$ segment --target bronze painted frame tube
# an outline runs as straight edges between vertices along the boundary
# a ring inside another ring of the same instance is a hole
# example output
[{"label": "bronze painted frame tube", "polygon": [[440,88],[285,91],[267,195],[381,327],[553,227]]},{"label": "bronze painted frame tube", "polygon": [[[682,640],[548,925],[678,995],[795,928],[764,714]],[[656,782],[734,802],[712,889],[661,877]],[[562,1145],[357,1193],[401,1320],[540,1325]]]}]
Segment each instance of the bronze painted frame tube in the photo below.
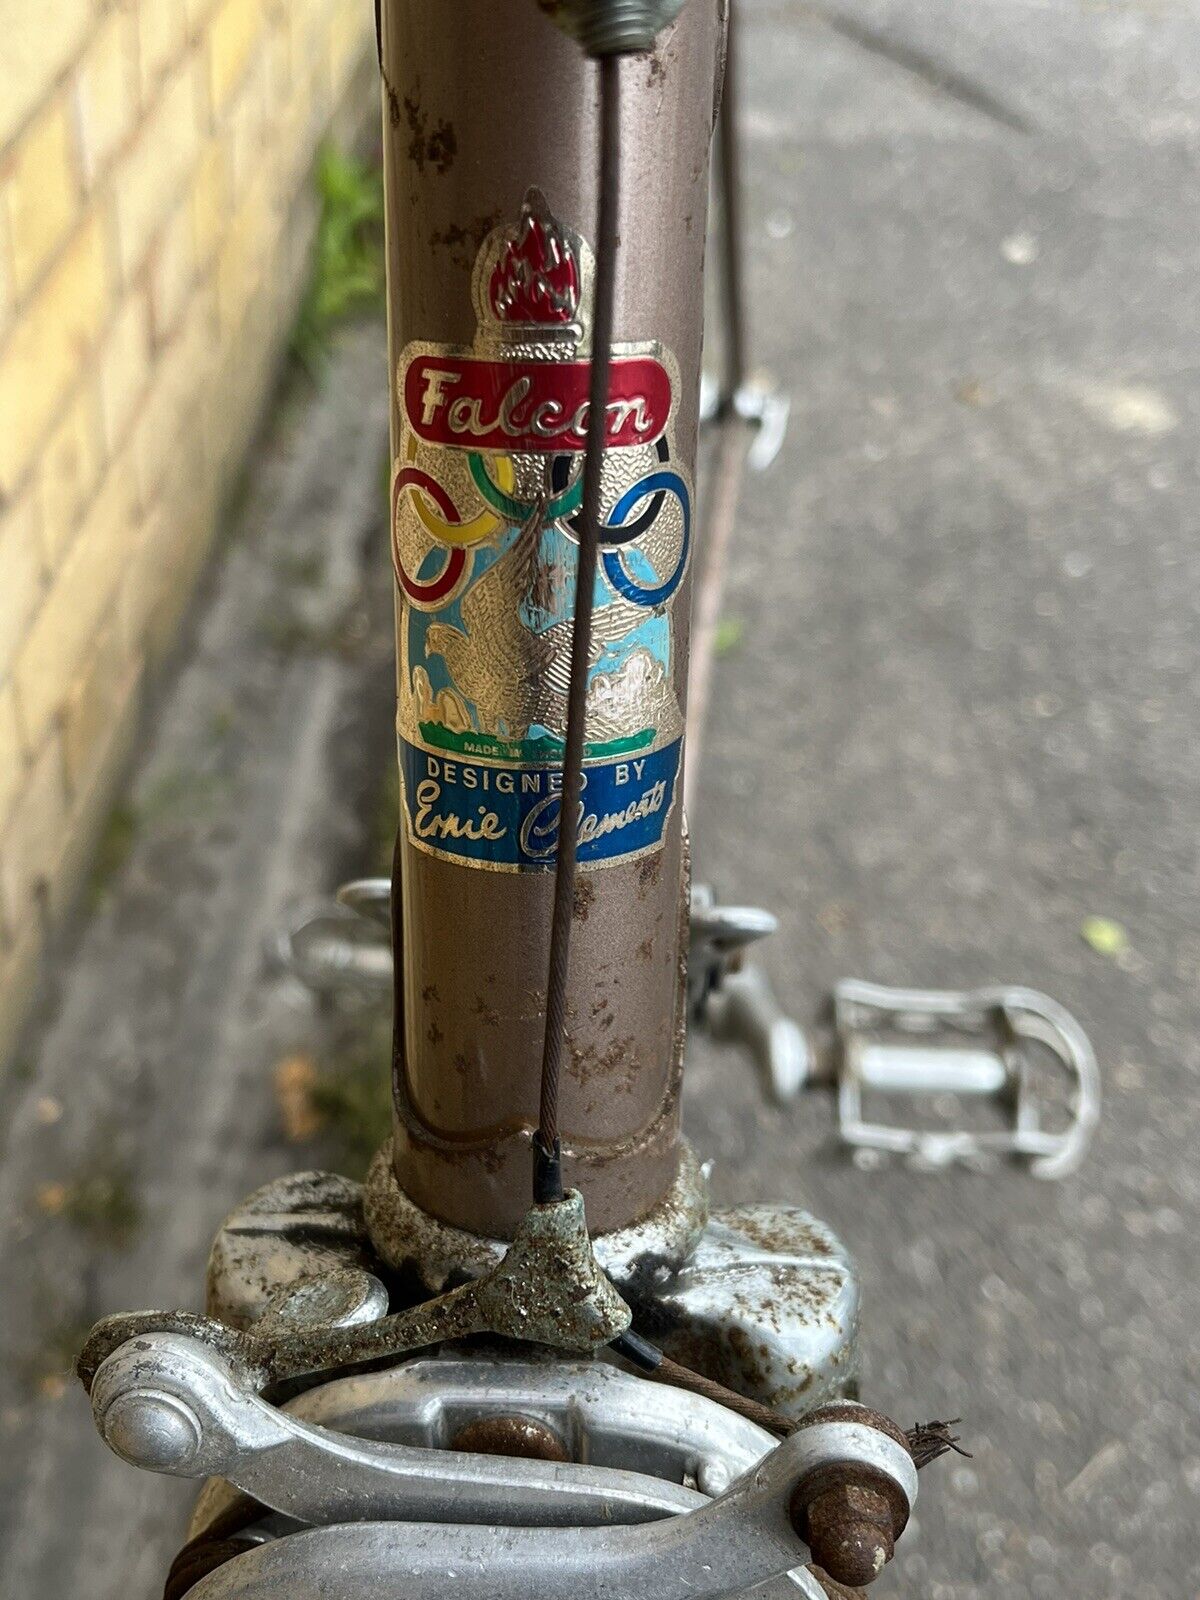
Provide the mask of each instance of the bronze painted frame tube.
[{"label": "bronze painted frame tube", "polygon": [[[547,16],[544,0],[383,0],[382,43],[401,813],[394,896],[397,982],[394,1159],[397,1182],[429,1214],[477,1233],[509,1237],[530,1201],[530,1138],[536,1125],[556,830],[555,788],[572,597],[573,539],[587,380],[597,144],[596,68]],[[561,1107],[566,1182],[583,1189],[593,1230],[621,1228],[649,1210],[671,1186],[678,1164],[686,913],[682,767],[709,152],[723,8],[718,0],[689,0],[652,55],[621,61],[622,191],[613,370],[607,428],[606,517],[588,717],[588,748]]]}]

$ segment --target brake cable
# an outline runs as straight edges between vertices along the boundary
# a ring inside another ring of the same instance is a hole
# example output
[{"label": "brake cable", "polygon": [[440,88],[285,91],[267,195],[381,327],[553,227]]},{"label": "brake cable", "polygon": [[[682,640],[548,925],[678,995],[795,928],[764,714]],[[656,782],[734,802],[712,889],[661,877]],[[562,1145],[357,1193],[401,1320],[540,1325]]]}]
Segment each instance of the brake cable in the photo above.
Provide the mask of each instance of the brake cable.
[{"label": "brake cable", "polygon": [[560,811],[560,822],[556,857],[538,1127],[534,1138],[533,1196],[536,1204],[552,1203],[563,1198],[559,1109],[559,1093],[566,1028],[567,983],[578,865],[578,814],[582,795],[593,614],[600,533],[603,465],[614,314],[619,199],[620,99],[619,54],[607,54],[599,57],[600,137],[597,223],[589,398]]}]

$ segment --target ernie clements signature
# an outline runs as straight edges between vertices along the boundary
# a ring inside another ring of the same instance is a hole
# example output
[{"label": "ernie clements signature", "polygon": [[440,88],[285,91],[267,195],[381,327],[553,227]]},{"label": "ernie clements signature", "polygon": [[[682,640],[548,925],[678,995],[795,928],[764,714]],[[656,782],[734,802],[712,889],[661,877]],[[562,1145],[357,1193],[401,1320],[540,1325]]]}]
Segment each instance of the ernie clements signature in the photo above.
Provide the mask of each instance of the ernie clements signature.
[{"label": "ernie clements signature", "polygon": [[[417,839],[434,842],[447,840],[498,841],[506,837],[508,829],[500,814],[481,803],[473,815],[441,810],[442,784],[435,778],[425,778],[416,787],[412,827]],[[659,779],[621,809],[602,813],[588,811],[585,801],[580,803],[577,841],[580,847],[608,835],[617,833],[661,811],[666,803],[667,783]],[[529,860],[548,861],[556,854],[561,817],[561,795],[552,792],[537,802],[524,818],[519,831],[520,849]]]}]

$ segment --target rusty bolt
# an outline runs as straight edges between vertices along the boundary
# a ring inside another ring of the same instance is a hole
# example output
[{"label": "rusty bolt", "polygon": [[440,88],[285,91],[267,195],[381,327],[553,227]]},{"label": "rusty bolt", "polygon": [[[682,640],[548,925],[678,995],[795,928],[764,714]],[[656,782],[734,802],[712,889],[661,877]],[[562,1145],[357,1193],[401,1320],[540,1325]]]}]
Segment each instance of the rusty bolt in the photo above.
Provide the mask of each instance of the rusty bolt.
[{"label": "rusty bolt", "polygon": [[823,1492],[807,1506],[808,1543],[815,1563],[838,1581],[852,1587],[861,1587],[871,1583],[892,1557],[894,1549],[891,1508],[886,1496],[847,1477],[846,1481]]},{"label": "rusty bolt", "polygon": [[504,1414],[479,1418],[460,1429],[451,1441],[451,1449],[491,1455],[499,1455],[560,1462],[571,1460],[563,1440],[557,1432],[541,1421],[517,1414]]},{"label": "rusty bolt", "polygon": [[[793,1526],[809,1546],[815,1564],[839,1584],[861,1589],[873,1581],[893,1557],[895,1543],[908,1521],[908,1506],[901,1488],[882,1472],[868,1465],[847,1463],[823,1466],[805,1475],[796,1488],[790,1507]],[[909,1449],[903,1432],[885,1416],[854,1403],[834,1403],[806,1415],[799,1427],[843,1421],[874,1428]]]}]

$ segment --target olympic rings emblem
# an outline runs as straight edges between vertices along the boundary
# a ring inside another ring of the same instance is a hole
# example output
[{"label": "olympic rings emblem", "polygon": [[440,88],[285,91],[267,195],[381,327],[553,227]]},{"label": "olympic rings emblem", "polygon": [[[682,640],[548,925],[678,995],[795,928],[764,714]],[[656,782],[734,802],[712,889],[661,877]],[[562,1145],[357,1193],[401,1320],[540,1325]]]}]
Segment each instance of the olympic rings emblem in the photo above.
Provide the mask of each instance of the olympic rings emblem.
[{"label": "olympic rings emblem", "polygon": [[[481,496],[498,512],[517,524],[524,524],[534,512],[536,506],[512,498],[492,481],[483,458],[477,453],[470,453],[469,462],[472,479]],[[558,494],[547,503],[544,514],[546,522],[567,518],[578,510],[582,502],[582,474],[562,492]],[[501,465],[507,464],[511,475],[511,463],[507,457],[500,457]]]},{"label": "olympic rings emblem", "polygon": [[602,531],[605,537],[620,529],[633,510],[645,499],[664,493],[671,493],[679,500],[683,521],[683,536],[677,564],[669,578],[655,586],[643,586],[629,574],[624,564],[623,543],[604,549],[602,557],[605,574],[615,590],[628,600],[648,608],[661,604],[672,596],[682,580],[689,554],[691,509],[689,491],[682,477],[672,471],[659,471],[646,476],[624,493],[613,509],[611,520]]},{"label": "olympic rings emblem", "polygon": [[[415,605],[425,610],[441,604],[458,593],[469,571],[469,549],[490,534],[505,519],[524,523],[535,508],[511,497],[515,474],[510,457],[498,457],[499,484],[492,480],[482,457],[475,452],[468,457],[472,481],[491,508],[464,522],[448,492],[431,474],[410,464],[396,472],[392,496],[392,542],[395,570],[402,590]],[[627,600],[650,609],[674,595],[686,569],[690,546],[691,499],[685,481],[675,471],[659,470],[642,478],[621,496],[601,531],[603,568],[612,587]],[[656,520],[668,493],[679,501],[683,519],[683,537],[676,566],[666,581],[650,586],[641,584],[626,569],[623,550]],[[424,528],[446,549],[441,569],[431,578],[419,579],[408,573],[401,558],[398,535],[399,496],[407,490],[413,491],[413,504]],[[562,488],[546,507],[546,521],[562,519],[577,528],[583,481],[579,477]],[[631,513],[647,499],[652,503],[630,522]],[[660,441],[659,461],[667,458]]]},{"label": "olympic rings emblem", "polygon": [[[465,521],[445,489],[431,474],[411,464],[416,457],[416,440],[410,440],[407,465],[396,474],[392,493],[392,540],[394,564],[400,586],[411,601],[421,607],[431,607],[447,600],[461,585],[469,569],[468,549],[494,533],[502,518],[486,510]],[[400,495],[406,490],[413,490],[412,504],[423,527],[440,545],[449,547],[441,569],[434,577],[423,581],[413,577],[404,566],[399,547],[398,512]],[[500,457],[497,473],[504,488],[511,489],[515,482],[515,471],[509,457]]]},{"label": "olympic rings emblem", "polygon": [[416,491],[415,501],[420,508],[420,495],[428,496],[451,531],[461,525],[459,513],[445,490],[431,475],[416,467],[406,466],[395,474],[392,493],[392,546],[394,566],[400,586],[408,598],[419,607],[429,607],[444,601],[456,592],[463,580],[468,566],[468,551],[460,544],[451,545],[446,551],[442,569],[432,578],[420,580],[409,574],[402,561],[398,536],[398,512],[400,495],[408,488]]}]

